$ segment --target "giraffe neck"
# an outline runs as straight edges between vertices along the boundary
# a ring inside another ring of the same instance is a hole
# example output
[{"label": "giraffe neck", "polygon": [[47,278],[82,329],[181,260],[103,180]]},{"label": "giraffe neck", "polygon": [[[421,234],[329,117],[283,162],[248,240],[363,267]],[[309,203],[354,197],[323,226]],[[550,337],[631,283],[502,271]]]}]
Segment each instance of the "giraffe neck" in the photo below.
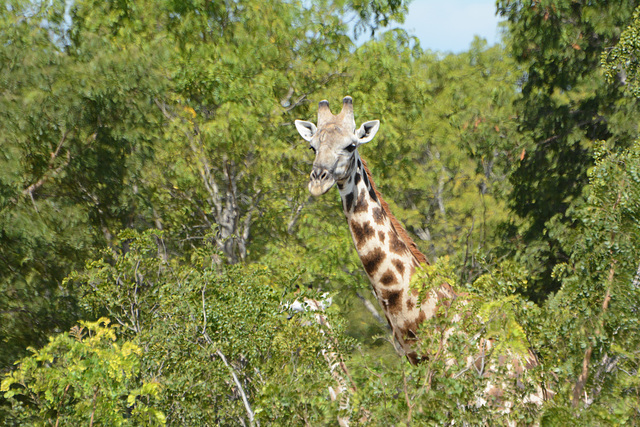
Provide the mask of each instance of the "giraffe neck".
[{"label": "giraffe neck", "polygon": [[356,151],[353,158],[354,164],[349,178],[338,184],[344,211],[356,249],[378,300],[397,340],[401,344],[410,360],[414,363],[417,355],[411,346],[415,341],[415,333],[419,324],[424,320],[434,315],[439,296],[435,294],[425,300],[418,307],[417,291],[410,289],[410,280],[417,266],[426,259],[390,212],[387,205],[377,191],[366,166]]}]

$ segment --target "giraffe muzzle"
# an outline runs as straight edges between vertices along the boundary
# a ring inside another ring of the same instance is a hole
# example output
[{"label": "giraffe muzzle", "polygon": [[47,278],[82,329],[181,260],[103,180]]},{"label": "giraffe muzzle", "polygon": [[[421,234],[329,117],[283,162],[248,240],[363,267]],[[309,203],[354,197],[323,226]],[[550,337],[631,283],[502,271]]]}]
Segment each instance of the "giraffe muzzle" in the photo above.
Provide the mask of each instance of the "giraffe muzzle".
[{"label": "giraffe muzzle", "polygon": [[328,170],[321,168],[314,167],[310,175],[310,181],[308,185],[309,191],[313,196],[317,197],[325,193],[335,184],[335,180],[332,174]]}]

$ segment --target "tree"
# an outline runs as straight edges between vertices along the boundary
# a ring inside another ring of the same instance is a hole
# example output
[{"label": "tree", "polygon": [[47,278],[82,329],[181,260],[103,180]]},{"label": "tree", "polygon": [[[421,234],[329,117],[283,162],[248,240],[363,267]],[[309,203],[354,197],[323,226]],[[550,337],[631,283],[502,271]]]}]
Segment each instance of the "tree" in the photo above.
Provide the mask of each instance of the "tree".
[{"label": "tree", "polygon": [[639,229],[637,197],[640,183],[637,172],[640,160],[638,144],[622,152],[613,152],[602,141],[596,148],[596,163],[589,173],[589,184],[585,190],[587,203],[569,212],[576,225],[572,232],[553,236],[561,242],[564,250],[571,254],[567,263],[558,264],[554,269],[554,275],[562,284],[560,290],[547,301],[536,326],[532,330],[543,358],[553,364],[553,371],[558,378],[556,404],[546,415],[556,423],[575,417],[587,424],[610,423],[634,424],[639,421],[637,372],[640,361],[638,357],[638,306],[640,299],[638,268],[638,243]]},{"label": "tree", "polygon": [[566,213],[569,207],[581,203],[583,189],[587,182],[587,170],[592,164],[593,141],[606,139],[621,149],[627,148],[636,137],[637,107],[634,100],[624,96],[619,84],[606,84],[599,62],[601,54],[616,43],[636,6],[635,2],[599,3],[576,1],[523,2],[510,0],[498,2],[498,12],[508,20],[507,42],[511,53],[524,69],[521,100],[517,101],[521,140],[514,144],[514,155],[521,153],[522,160],[515,165],[509,177],[514,188],[509,197],[509,206],[519,219],[513,222],[507,234],[513,243],[508,247],[516,252],[517,261],[527,264],[533,276],[533,283],[528,292],[529,296],[539,301],[560,287],[551,274],[555,264],[566,261],[569,257],[553,234],[551,227],[568,229],[574,225]]},{"label": "tree", "polygon": [[373,29],[392,17],[400,18],[406,2],[371,5],[325,1],[312,7],[286,1],[263,4],[247,1],[219,3],[127,2],[75,1],[69,10],[70,22],[65,17],[68,2],[16,2],[0,9],[0,54],[1,122],[3,155],[0,161],[0,317],[0,365],[4,370],[31,345],[43,345],[48,334],[68,330],[79,316],[75,290],[60,286],[65,276],[106,245],[116,252],[115,237],[122,229],[163,229],[168,252],[192,251],[210,239],[216,242],[220,262],[237,262],[262,256],[274,236],[287,239],[299,208],[307,198],[298,188],[296,167],[302,161],[287,123],[289,111],[303,108],[308,96],[341,76],[341,60],[352,47],[344,20],[345,14],[363,12],[361,24]]},{"label": "tree", "polygon": [[382,119],[381,130],[373,145],[362,148],[362,156],[369,161],[377,184],[396,215],[423,242],[422,249],[431,261],[449,255],[461,266],[460,273],[465,280],[473,281],[483,272],[479,252],[489,256],[497,245],[496,230],[498,224],[506,219],[506,208],[500,197],[507,190],[506,173],[512,159],[508,143],[515,133],[511,120],[518,71],[500,47],[487,48],[486,42],[476,39],[468,52],[440,58],[421,50],[414,40],[401,32],[386,33],[381,40],[363,45],[356,54],[361,67],[353,70],[354,78],[344,90],[358,98],[358,113],[362,120],[374,118]]},{"label": "tree", "polygon": [[140,362],[141,348],[128,341],[117,341],[116,330],[106,318],[94,322],[82,322],[68,333],[58,335],[51,338],[48,344],[39,350],[31,349],[32,355],[21,360],[17,370],[9,374],[3,379],[0,389],[13,405],[13,411],[4,422],[10,425],[64,425],[68,424],[133,425],[164,425],[166,421],[164,414],[149,405],[159,395],[160,385],[157,381],[140,382]]},{"label": "tree", "polygon": [[160,383],[161,390],[153,407],[165,414],[168,424],[190,425],[250,423],[254,416],[256,421],[295,424],[302,422],[323,423],[336,419],[339,404],[327,401],[329,386],[336,386],[322,356],[327,340],[339,343],[339,351],[346,352],[351,344],[342,336],[340,322],[332,322],[331,335],[312,318],[313,314],[286,310],[286,303],[304,299],[304,294],[315,295],[314,291],[301,293],[297,290],[305,287],[294,272],[285,266],[245,265],[219,265],[214,262],[211,246],[202,248],[186,259],[157,253],[157,241],[163,235],[156,231],[140,234],[128,231],[119,237],[128,243],[128,251],[106,252],[105,257],[88,264],[86,270],[69,277],[83,292],[82,302],[88,309],[100,313],[105,312],[122,326],[121,337],[141,347],[141,377],[144,381]]}]

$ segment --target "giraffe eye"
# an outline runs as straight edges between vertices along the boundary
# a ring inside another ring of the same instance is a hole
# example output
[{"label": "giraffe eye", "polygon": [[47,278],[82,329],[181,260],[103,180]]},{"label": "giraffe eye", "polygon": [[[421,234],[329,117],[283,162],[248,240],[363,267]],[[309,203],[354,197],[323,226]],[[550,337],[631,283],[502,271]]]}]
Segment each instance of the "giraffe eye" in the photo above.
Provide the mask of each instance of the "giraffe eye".
[{"label": "giraffe eye", "polygon": [[356,148],[356,144],[355,143],[350,145],[346,147],[345,146],[345,150],[349,152],[353,152]]}]

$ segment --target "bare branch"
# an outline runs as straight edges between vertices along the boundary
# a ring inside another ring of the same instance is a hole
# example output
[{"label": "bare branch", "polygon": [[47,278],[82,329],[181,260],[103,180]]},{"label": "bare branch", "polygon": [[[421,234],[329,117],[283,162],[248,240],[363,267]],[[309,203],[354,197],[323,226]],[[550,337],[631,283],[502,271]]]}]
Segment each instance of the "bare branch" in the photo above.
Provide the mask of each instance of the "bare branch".
[{"label": "bare branch", "polygon": [[255,417],[243,388],[235,372],[232,367],[228,363],[226,358],[222,352],[218,349],[216,353],[222,360],[225,365],[229,370],[233,377],[235,383],[238,388],[240,393],[251,424],[251,426],[255,424],[259,426],[259,422],[255,418]]},{"label": "bare branch", "polygon": [[[589,344],[584,354],[582,370],[574,387],[572,403],[573,407],[577,407],[581,397],[588,378],[589,370],[589,366],[593,348],[591,344]],[[596,328],[595,335],[599,335],[601,329],[604,325],[604,315],[608,308],[609,302],[611,298],[611,288],[613,283],[615,272],[615,260],[611,262],[608,279],[606,292],[602,304],[602,310],[600,314],[600,323]]]},{"label": "bare branch", "polygon": [[[216,349],[216,353],[221,359],[232,375],[234,381],[241,395],[251,425],[255,425],[260,426],[259,422],[255,418],[254,413],[252,410],[246,394],[232,366],[228,362],[226,358],[220,349]],[[205,302],[206,284],[202,290],[201,294],[202,298],[202,307],[203,319],[202,334],[208,344],[213,345],[213,342],[206,331],[207,325],[206,305]]]},{"label": "bare branch", "polygon": [[[50,159],[48,165],[48,171],[43,174],[43,175],[40,179],[23,190],[23,195],[28,195],[33,199],[33,192],[42,186],[47,180],[56,175],[69,164],[70,160],[70,152],[67,152],[66,161],[61,165],[53,170],[53,165],[60,152],[60,151],[70,132],[71,131],[67,130],[63,134],[54,152],[50,153]],[[53,171],[50,173],[46,173],[49,171]]]},{"label": "bare branch", "polygon": [[361,301],[367,310],[371,313],[378,323],[382,325],[383,326],[387,326],[388,328],[388,325],[386,321],[379,313],[375,307],[371,302],[358,292],[356,292],[356,295]]},{"label": "bare branch", "polygon": [[300,217],[300,215],[306,203],[307,203],[311,200],[312,196],[309,196],[309,197],[306,202],[301,203],[297,208],[288,224],[287,229],[288,234],[292,234],[295,227]]}]

